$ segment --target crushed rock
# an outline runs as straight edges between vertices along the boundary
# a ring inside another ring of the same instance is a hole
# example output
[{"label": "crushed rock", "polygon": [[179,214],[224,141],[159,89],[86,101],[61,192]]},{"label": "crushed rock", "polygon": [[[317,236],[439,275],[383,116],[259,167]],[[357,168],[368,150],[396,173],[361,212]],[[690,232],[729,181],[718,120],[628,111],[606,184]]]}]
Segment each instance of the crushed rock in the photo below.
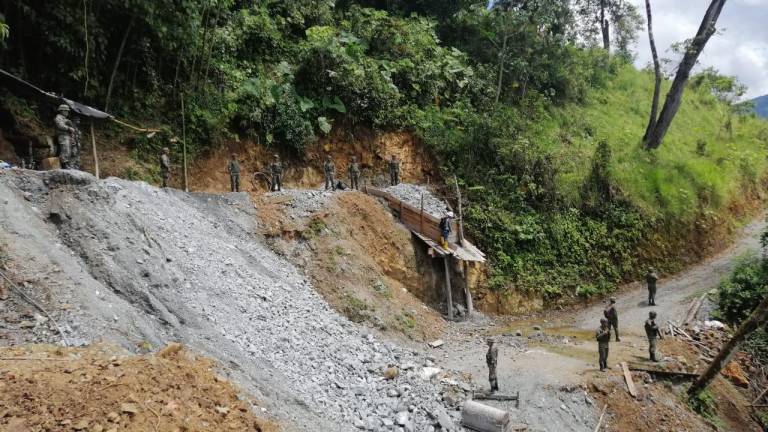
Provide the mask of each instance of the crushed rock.
[{"label": "crushed rock", "polygon": [[441,218],[445,215],[448,204],[443,200],[432,193],[426,186],[406,183],[401,183],[397,185],[388,187],[384,190],[415,208],[420,209],[422,194],[424,199],[424,208],[425,212],[437,218]]},{"label": "crushed rock", "polygon": [[[0,194],[9,202],[0,212],[0,231],[16,253],[35,256],[41,262],[62,262],[60,278],[77,281],[67,285],[65,302],[76,307],[58,318],[78,336],[90,340],[106,338],[135,348],[137,339],[158,346],[173,341],[182,342],[220,360],[235,379],[267,404],[283,420],[302,431],[330,430],[339,431],[356,430],[355,424],[365,424],[369,430],[377,430],[398,420],[397,414],[409,410],[407,426],[416,431],[429,431],[437,425],[436,413],[450,409],[441,399],[443,385],[438,379],[422,380],[422,366],[404,371],[392,380],[385,380],[381,370],[393,364],[433,365],[424,355],[378,339],[336,313],[292,264],[273,253],[256,232],[256,215],[252,204],[244,192],[224,195],[190,194],[112,178],[98,181],[86,173],[59,170],[44,172],[14,170],[0,173]],[[332,194],[315,191],[286,191],[297,213],[311,212]],[[399,397],[388,397],[392,388],[399,392]]]}]

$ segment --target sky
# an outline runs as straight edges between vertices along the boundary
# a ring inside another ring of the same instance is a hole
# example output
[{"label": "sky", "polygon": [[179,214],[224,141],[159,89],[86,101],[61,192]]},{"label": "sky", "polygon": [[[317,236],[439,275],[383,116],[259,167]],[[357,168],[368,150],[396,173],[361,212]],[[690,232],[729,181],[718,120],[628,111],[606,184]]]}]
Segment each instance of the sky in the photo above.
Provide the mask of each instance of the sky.
[{"label": "sky", "polygon": [[[741,82],[748,86],[747,99],[768,94],[768,0],[728,0],[721,14],[717,25],[719,33],[712,36],[699,59],[700,67],[713,66],[723,74],[737,76]],[[651,0],[654,36],[660,57],[674,57],[668,50],[671,44],[693,37],[711,0]],[[647,34],[645,25],[635,50],[637,54],[635,63],[639,68],[649,64],[651,57]],[[645,16],[645,0],[629,0],[637,5],[643,16]]]}]

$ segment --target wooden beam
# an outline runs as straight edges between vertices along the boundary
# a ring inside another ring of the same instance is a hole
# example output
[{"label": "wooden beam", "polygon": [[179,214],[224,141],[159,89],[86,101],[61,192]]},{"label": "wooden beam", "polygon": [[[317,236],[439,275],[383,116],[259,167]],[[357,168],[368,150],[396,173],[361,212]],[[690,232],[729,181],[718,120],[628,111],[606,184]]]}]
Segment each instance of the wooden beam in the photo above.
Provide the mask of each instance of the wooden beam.
[{"label": "wooden beam", "polygon": [[627,362],[621,362],[621,365],[628,390],[630,394],[633,398],[637,398],[637,391],[627,364]]},{"label": "wooden beam", "polygon": [[443,259],[444,260],[445,280],[446,297],[448,313],[448,317],[451,322],[454,318],[453,312],[452,295],[451,289],[450,274],[448,262],[449,256],[445,255]]},{"label": "wooden beam", "polygon": [[98,157],[95,137],[93,120],[91,120],[90,125],[90,134],[92,146],[92,150],[94,162],[94,174],[97,180],[100,178],[100,173]]}]

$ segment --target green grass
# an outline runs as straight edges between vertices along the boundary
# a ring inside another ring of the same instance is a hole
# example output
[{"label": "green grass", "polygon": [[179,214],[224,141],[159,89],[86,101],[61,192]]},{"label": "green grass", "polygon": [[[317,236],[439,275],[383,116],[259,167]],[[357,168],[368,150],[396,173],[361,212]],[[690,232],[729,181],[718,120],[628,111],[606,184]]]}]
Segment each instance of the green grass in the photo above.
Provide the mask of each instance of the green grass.
[{"label": "green grass", "polygon": [[[723,127],[728,109],[703,89],[686,88],[682,105],[661,147],[650,153],[642,148],[641,141],[648,119],[653,86],[653,75],[625,66],[604,88],[593,91],[585,105],[572,105],[556,109],[549,124],[545,125],[544,145],[556,155],[560,172],[558,183],[566,199],[577,204],[580,188],[588,173],[596,145],[602,139],[607,139],[612,149],[614,178],[623,195],[639,208],[653,215],[687,220],[702,209],[718,210],[728,203],[747,184],[756,184],[767,168],[764,153],[767,147],[768,122],[750,117],[739,117],[734,120],[732,138]],[[700,139],[706,142],[705,155],[697,154],[697,143]],[[661,106],[669,84],[665,82],[662,94]]]}]

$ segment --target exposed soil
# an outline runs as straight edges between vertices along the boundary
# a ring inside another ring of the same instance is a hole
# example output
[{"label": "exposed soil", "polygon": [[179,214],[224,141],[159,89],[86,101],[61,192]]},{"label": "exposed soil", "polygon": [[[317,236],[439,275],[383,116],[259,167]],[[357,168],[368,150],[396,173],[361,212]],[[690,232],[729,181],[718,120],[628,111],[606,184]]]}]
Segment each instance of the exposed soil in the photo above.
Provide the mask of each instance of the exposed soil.
[{"label": "exposed soil", "polygon": [[[289,155],[282,155],[284,169],[283,188],[295,188],[316,189],[322,186],[324,180],[322,168],[326,153],[332,156],[336,170],[336,179],[348,183],[347,169],[351,156],[356,156],[361,166],[361,184],[383,185],[388,183],[387,161],[393,153],[401,162],[401,176],[403,182],[426,183],[430,180],[434,182],[438,177],[438,171],[431,157],[414,136],[407,132],[388,132],[377,134],[361,127],[354,136],[336,128],[330,137],[324,138],[309,147],[303,159],[297,160]],[[190,190],[217,193],[229,191],[229,177],[226,171],[226,164],[232,154],[236,154],[241,166],[241,190],[246,192],[267,191],[267,185],[262,176],[253,181],[255,172],[267,173],[274,150],[248,140],[224,142],[201,157],[190,166]]]},{"label": "exposed soil", "polygon": [[432,340],[440,335],[445,322],[436,310],[425,305],[434,295],[430,290],[431,284],[418,268],[410,232],[399,224],[385,208],[373,198],[360,192],[314,193],[291,191],[281,194],[268,194],[254,198],[264,234],[269,236],[271,246],[304,270],[323,297],[335,308],[353,321],[366,322],[379,330],[420,340]]},{"label": "exposed soil", "polygon": [[94,345],[87,348],[66,348],[42,345],[27,345],[0,349],[0,429],[13,432],[54,431],[199,431],[224,430],[270,432],[281,430],[276,423],[257,418],[253,413],[258,408],[253,401],[239,397],[240,391],[229,382],[214,373],[214,362],[194,355],[179,345],[170,345],[156,354],[132,355],[116,347],[104,345]]}]

